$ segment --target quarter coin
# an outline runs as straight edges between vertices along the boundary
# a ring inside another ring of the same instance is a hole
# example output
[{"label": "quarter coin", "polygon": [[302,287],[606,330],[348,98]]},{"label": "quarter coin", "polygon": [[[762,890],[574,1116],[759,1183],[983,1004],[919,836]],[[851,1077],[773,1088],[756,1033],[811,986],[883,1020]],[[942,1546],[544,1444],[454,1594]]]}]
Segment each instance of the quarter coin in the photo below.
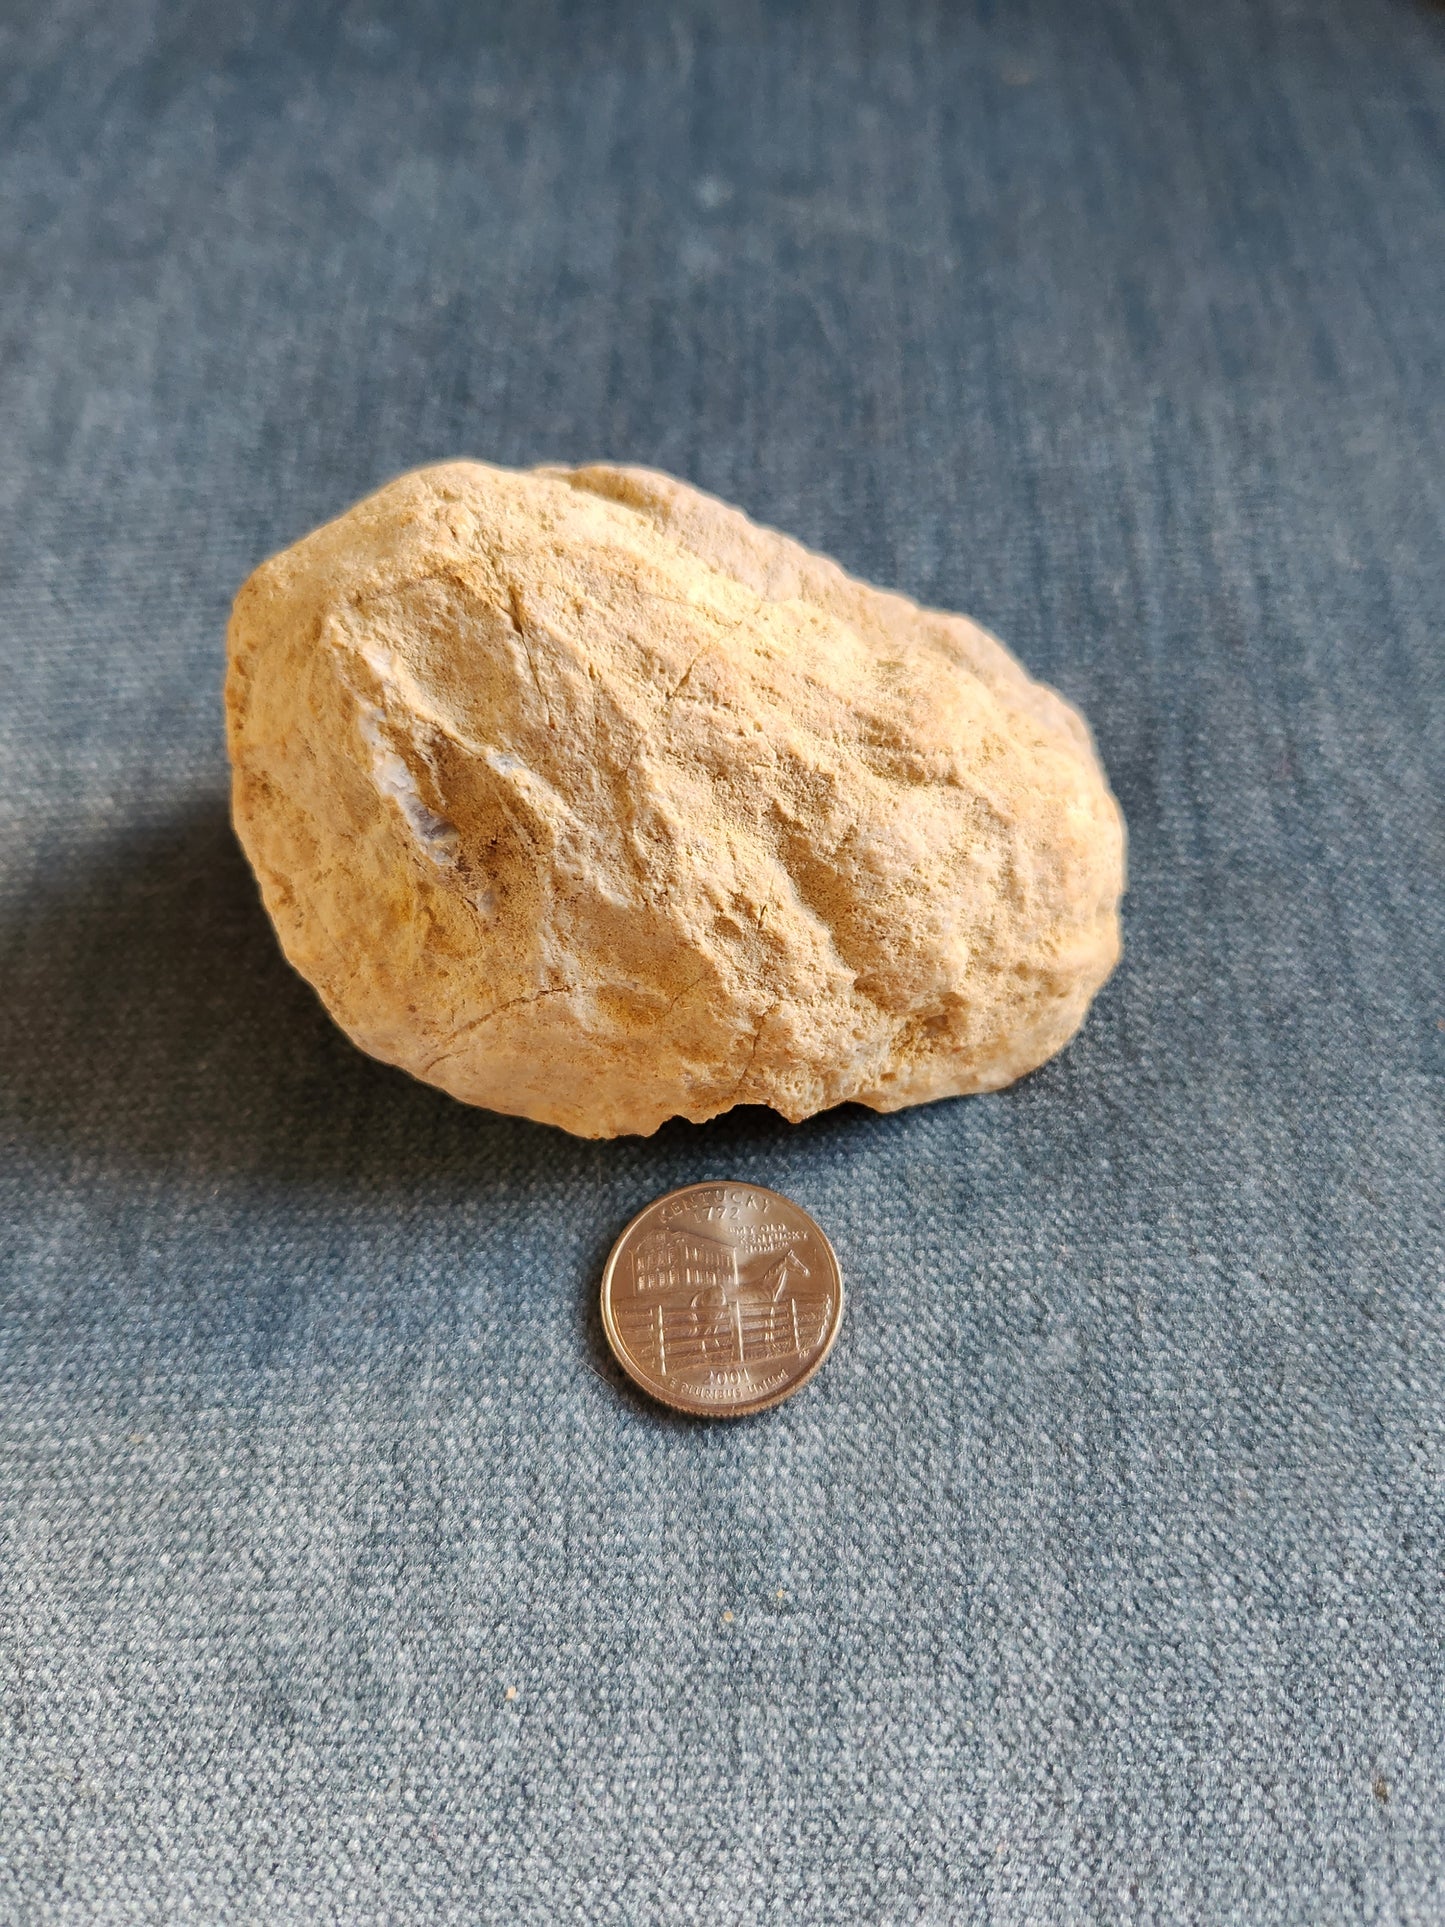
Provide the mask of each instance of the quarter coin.
[{"label": "quarter coin", "polygon": [[674,1409],[707,1416],[744,1416],[778,1403],[805,1384],[823,1362],[838,1332],[843,1302],[841,1273],[831,1243],[814,1220],[790,1200],[763,1186],[701,1182],[670,1193],[651,1203],[627,1225],[608,1258],[602,1279],[601,1310],[608,1341],[621,1366],[642,1390]]}]

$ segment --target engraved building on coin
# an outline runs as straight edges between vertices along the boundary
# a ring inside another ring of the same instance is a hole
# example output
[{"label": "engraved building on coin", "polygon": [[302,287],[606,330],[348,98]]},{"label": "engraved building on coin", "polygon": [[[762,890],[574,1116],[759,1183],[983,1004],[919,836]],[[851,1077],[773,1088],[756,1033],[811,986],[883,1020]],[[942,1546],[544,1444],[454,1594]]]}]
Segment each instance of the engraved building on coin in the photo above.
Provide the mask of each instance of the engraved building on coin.
[{"label": "engraved building on coin", "polygon": [[682,1409],[720,1413],[748,1412],[775,1402],[803,1383],[821,1361],[836,1331],[841,1307],[841,1282],[834,1253],[819,1227],[792,1203],[761,1187],[701,1185],[660,1200],[630,1225],[612,1254],[604,1279],[603,1312],[610,1342],[629,1374],[655,1396]]}]

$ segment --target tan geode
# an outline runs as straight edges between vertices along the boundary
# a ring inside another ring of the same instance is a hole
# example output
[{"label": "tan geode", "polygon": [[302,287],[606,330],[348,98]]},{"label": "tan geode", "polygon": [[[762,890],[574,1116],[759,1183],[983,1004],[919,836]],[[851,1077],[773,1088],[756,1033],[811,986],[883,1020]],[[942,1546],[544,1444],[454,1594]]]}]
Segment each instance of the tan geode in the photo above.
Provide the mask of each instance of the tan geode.
[{"label": "tan geode", "polygon": [[258,569],[236,597],[227,693],[235,823],[287,955],[358,1045],[467,1101],[595,1136],[651,1132],[674,1114],[702,1121],[741,1103],[769,1104],[793,1121],[849,1099],[883,1110],[1008,1084],[1061,1049],[1118,957],[1124,826],[1080,716],[973,623],[873,588],[731,508],[659,473],[607,467],[517,472],[461,461],[405,475]]}]

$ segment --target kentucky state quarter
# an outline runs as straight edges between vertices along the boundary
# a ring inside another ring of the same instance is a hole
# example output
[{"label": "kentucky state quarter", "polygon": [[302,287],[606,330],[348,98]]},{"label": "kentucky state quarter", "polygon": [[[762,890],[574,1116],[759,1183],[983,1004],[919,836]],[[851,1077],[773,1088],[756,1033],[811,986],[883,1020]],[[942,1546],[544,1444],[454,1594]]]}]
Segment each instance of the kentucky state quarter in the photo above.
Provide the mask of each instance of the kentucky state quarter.
[{"label": "kentucky state quarter", "polygon": [[843,1299],[841,1273],[831,1243],[813,1219],[788,1199],[762,1186],[702,1182],[668,1194],[646,1207],[625,1229],[609,1256],[602,1279],[601,1312],[609,1343],[623,1369],[649,1396],[691,1414],[733,1417],[754,1413],[783,1400],[806,1383],[824,1361],[840,1327]]}]

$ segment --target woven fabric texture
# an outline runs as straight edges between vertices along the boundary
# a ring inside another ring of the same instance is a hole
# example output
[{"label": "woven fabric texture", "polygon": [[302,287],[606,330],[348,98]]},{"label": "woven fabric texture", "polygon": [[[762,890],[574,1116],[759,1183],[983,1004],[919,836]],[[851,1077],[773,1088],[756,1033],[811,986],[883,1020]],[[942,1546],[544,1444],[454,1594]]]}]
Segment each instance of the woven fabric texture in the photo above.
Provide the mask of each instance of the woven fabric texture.
[{"label": "woven fabric texture", "polygon": [[[484,5],[8,0],[0,30],[0,1918],[7,1922],[708,1923],[1438,1922],[1445,1918],[1445,890],[1445,12],[1405,0],[846,0]],[[605,1145],[463,1108],[354,1051],[282,961],[228,827],[219,695],[228,600],[254,564],[405,466],[461,453],[513,464],[608,457],[672,470],[889,586],[976,615],[1089,714],[1132,832],[1125,962],[1068,1052],[1011,1092],[881,1118],[847,1108],[795,1129],[759,1110]],[[834,1237],[852,1297],[828,1368],[791,1404],[734,1426],[674,1421],[631,1395],[607,1356],[595,1307],[601,1260],[631,1212],[666,1187],[712,1175],[763,1181],[797,1198]]]}]

